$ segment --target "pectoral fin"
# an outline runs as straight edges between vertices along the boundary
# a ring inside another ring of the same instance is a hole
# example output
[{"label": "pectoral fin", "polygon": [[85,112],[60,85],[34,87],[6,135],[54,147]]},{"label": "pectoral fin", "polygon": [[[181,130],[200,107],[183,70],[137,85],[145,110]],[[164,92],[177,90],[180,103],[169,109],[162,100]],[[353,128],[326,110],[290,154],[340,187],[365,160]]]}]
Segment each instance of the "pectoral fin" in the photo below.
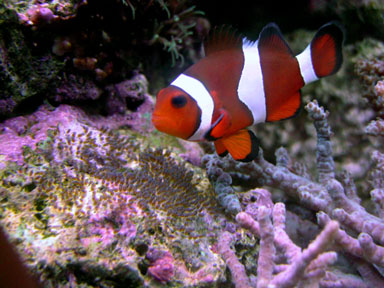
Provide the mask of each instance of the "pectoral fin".
[{"label": "pectoral fin", "polygon": [[245,162],[249,162],[253,160],[257,157],[259,149],[258,139],[256,137],[251,131],[244,129],[234,134],[220,139],[215,142],[216,151],[220,156],[224,154],[228,151],[235,160]]},{"label": "pectoral fin", "polygon": [[220,109],[219,111],[220,115],[217,119],[212,125],[211,127],[206,134],[205,137],[208,141],[214,141],[222,137],[230,126],[231,124],[231,117],[229,113],[224,109]]}]

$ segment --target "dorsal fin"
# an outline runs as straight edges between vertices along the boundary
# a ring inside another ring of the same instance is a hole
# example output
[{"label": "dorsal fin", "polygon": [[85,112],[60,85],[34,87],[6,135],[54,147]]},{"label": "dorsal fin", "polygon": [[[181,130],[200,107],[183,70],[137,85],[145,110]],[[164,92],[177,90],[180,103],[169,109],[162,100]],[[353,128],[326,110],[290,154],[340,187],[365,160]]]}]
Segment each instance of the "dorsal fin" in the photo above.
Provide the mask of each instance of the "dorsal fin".
[{"label": "dorsal fin", "polygon": [[222,25],[224,26],[219,26],[214,28],[210,33],[204,44],[205,56],[208,56],[216,52],[222,51],[224,50],[241,49],[242,45],[242,36],[234,29],[230,26]]},{"label": "dorsal fin", "polygon": [[259,36],[258,45],[263,76],[263,81],[266,101],[267,115],[266,121],[274,121],[286,119],[294,116],[299,111],[301,104],[301,95],[299,90],[304,84],[300,71],[298,63],[292,51],[285,40],[276,24],[270,23],[264,27]]},{"label": "dorsal fin", "polygon": [[270,51],[272,53],[280,53],[286,56],[291,55],[289,56],[294,57],[294,55],[291,49],[285,40],[278,26],[274,23],[268,23],[262,30],[259,35],[258,43],[259,49],[264,47]]}]

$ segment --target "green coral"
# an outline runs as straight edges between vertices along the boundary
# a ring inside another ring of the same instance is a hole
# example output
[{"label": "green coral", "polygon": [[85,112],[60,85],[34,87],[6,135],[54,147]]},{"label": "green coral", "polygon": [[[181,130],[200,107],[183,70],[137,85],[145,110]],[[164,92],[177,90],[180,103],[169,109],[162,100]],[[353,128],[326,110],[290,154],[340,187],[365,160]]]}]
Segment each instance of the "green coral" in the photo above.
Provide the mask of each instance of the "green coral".
[{"label": "green coral", "polygon": [[168,20],[156,24],[155,32],[153,37],[150,43],[152,44],[157,43],[161,43],[166,51],[170,53],[173,67],[175,65],[176,61],[180,61],[180,66],[183,66],[185,61],[184,57],[181,53],[182,48],[185,44],[184,41],[193,34],[192,28],[196,27],[196,22],[189,23],[182,20],[198,15],[203,15],[203,12],[195,10],[195,6],[191,6],[178,14],[173,15],[172,18],[168,10]]},{"label": "green coral", "polygon": [[[128,0],[121,0],[121,1],[124,5],[129,7],[132,11],[132,18],[135,19],[136,13],[136,9],[134,5],[134,4],[130,3],[132,2]],[[168,8],[166,3],[162,0],[157,0],[156,2],[158,3],[163,10],[167,13],[169,19],[171,17],[171,13]]]}]

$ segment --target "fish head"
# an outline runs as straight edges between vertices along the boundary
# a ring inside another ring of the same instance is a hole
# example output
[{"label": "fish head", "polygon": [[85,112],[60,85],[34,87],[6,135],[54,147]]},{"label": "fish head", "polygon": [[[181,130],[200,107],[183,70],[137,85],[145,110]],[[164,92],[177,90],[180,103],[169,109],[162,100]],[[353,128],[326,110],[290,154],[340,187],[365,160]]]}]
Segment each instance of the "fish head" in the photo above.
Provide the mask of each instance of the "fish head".
[{"label": "fish head", "polygon": [[186,140],[192,136],[199,127],[201,115],[201,111],[196,102],[188,93],[177,87],[171,85],[159,91],[156,98],[156,102],[153,114],[152,115],[152,122],[156,129],[167,134],[181,138]]}]

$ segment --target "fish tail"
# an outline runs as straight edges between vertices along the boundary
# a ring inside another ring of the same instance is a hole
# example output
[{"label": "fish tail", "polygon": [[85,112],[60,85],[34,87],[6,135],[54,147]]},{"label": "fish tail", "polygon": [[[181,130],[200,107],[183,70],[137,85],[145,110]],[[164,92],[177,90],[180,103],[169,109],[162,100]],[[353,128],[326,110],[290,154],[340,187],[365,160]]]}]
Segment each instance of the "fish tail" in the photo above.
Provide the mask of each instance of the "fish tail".
[{"label": "fish tail", "polygon": [[329,22],[320,28],[315,35],[312,41],[304,51],[296,57],[299,63],[302,76],[304,80],[305,84],[336,73],[340,68],[343,62],[342,49],[344,34],[343,29],[338,22]]}]

